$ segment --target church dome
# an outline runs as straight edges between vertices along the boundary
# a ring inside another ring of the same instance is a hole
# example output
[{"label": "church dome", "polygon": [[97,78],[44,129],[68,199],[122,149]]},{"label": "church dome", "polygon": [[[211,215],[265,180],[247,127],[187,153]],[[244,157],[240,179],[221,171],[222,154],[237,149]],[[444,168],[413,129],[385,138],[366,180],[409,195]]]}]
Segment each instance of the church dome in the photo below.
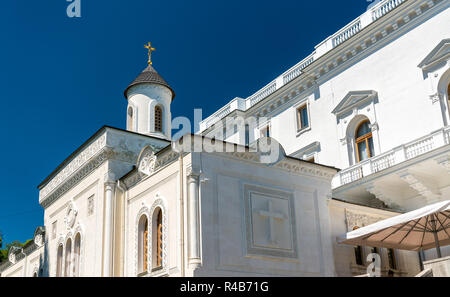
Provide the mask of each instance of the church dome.
[{"label": "church dome", "polygon": [[169,85],[156,71],[151,65],[148,65],[148,67],[144,69],[142,73],[128,86],[124,92],[125,97],[127,98],[127,94],[128,90],[134,86],[141,84],[156,84],[161,85],[166,87],[171,91],[172,95],[172,100],[173,100],[175,96],[175,92],[173,90]]}]

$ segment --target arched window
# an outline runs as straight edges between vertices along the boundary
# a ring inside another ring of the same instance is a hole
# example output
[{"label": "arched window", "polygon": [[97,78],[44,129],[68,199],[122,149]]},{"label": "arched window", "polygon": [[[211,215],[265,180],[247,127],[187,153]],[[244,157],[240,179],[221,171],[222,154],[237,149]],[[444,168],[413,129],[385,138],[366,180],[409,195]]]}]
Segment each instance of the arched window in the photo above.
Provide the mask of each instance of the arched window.
[{"label": "arched window", "polygon": [[152,219],[153,219],[152,226],[152,269],[156,269],[162,267],[163,257],[163,237],[162,216],[162,212],[160,208],[157,208],[153,214]]},{"label": "arched window", "polygon": [[133,126],[133,109],[131,106],[128,108],[127,115],[127,124],[128,130],[133,131],[134,127]]},{"label": "arched window", "polygon": [[370,127],[370,123],[367,119],[359,125],[356,130],[355,137],[356,148],[357,154],[357,161],[360,162],[370,158],[374,156],[374,148],[373,143],[372,132]]},{"label": "arched window", "polygon": [[76,237],[75,235],[74,248],[74,276],[77,277],[79,276],[80,267],[80,261],[81,243],[81,237],[80,233],[77,233]]},{"label": "arched window", "polygon": [[146,215],[142,215],[139,221],[138,232],[138,272],[141,273],[149,271],[147,265],[148,261],[148,256],[147,258],[148,252],[148,220]]},{"label": "arched window", "polygon": [[71,255],[72,243],[70,238],[69,238],[66,243],[65,252],[65,266],[64,275],[65,277],[69,277],[71,276],[70,272],[71,264]]},{"label": "arched window", "polygon": [[162,110],[160,106],[156,106],[155,109],[155,132],[162,132]]},{"label": "arched window", "polygon": [[448,86],[447,95],[448,103],[450,109],[450,84]]},{"label": "arched window", "polygon": [[62,275],[62,266],[63,250],[63,246],[61,243],[58,247],[57,252],[57,260],[56,271],[56,275],[57,277],[61,277]]}]

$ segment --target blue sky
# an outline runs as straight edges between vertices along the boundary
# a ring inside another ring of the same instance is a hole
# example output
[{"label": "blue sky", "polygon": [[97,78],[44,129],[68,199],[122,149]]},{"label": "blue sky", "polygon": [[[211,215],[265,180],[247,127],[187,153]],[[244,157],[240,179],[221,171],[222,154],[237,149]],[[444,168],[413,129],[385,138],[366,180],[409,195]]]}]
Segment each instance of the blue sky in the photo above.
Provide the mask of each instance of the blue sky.
[{"label": "blue sky", "polygon": [[205,118],[235,97],[247,97],[311,53],[316,45],[365,11],[370,3],[365,0],[328,1],[271,0],[248,1],[196,0],[159,1],[149,0],[81,0],[82,18],[68,18],[66,14],[67,0],[33,1],[1,0],[0,7],[2,14],[0,21],[0,86],[2,107],[0,111],[1,142],[0,199],[0,228],[7,242],[15,240],[23,241],[32,237],[35,227],[43,224],[43,211],[38,202],[37,185],[68,156],[104,124],[125,129],[126,100],[123,96],[123,90],[146,66],[147,55],[144,45],[150,40],[157,50],[153,55],[154,66],[173,88],[177,95],[171,107],[172,117],[183,115],[193,119],[193,108],[202,108]]}]

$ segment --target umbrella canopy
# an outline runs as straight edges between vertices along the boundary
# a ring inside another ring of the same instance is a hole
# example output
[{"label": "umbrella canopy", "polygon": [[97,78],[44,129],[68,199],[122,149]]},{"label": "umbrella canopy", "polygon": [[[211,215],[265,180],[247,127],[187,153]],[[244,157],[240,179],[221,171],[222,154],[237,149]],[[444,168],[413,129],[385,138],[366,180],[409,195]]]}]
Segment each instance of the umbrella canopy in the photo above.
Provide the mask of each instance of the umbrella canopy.
[{"label": "umbrella canopy", "polygon": [[380,247],[400,249],[418,251],[436,248],[438,253],[438,257],[441,257],[440,246],[450,245],[450,200],[437,203],[400,215],[387,219],[378,222],[347,233],[338,239],[339,243],[354,245]]}]

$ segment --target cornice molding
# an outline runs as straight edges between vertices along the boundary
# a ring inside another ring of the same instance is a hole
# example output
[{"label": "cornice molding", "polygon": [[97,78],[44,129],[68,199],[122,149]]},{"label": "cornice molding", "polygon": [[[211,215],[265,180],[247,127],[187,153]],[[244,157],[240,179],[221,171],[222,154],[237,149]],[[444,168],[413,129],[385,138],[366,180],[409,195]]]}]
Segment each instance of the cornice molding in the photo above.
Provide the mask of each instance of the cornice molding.
[{"label": "cornice molding", "polygon": [[128,163],[135,164],[142,147],[149,145],[157,151],[164,147],[165,141],[152,139],[144,139],[141,135],[127,134],[126,132],[110,130],[107,129],[95,139],[85,148],[80,152],[66,165],[45,185],[41,189],[39,195],[39,201],[42,207],[46,208],[79,183],[88,175],[98,168],[108,160],[114,160]]},{"label": "cornice molding", "polygon": [[337,116],[350,110],[356,107],[369,101],[373,101],[375,100],[377,96],[377,92],[373,90],[366,90],[362,91],[351,91],[347,93],[347,94],[333,110],[332,113],[336,115]]},{"label": "cornice molding", "polygon": [[[140,170],[136,170],[124,178],[123,181],[127,189],[133,187],[142,181],[154,175],[164,168],[171,164],[173,162],[178,159],[179,153],[172,150],[169,150],[163,153],[154,155],[155,159],[155,163],[152,165],[153,169],[147,173],[141,172]],[[141,161],[145,155],[141,153],[141,158],[139,158],[137,165],[138,169]],[[151,152],[150,155],[151,157]]]},{"label": "cornice molding", "polygon": [[430,16],[430,14],[439,12],[446,8],[445,5],[450,5],[444,0],[430,0],[428,1],[406,1],[392,11],[377,20],[338,46],[334,48],[310,64],[302,70],[302,74],[268,96],[246,110],[245,113],[248,116],[264,116],[268,117],[293,105],[293,101],[313,94],[317,86],[330,79],[330,76],[343,71],[359,61],[385,45],[415,26],[422,20]]}]

